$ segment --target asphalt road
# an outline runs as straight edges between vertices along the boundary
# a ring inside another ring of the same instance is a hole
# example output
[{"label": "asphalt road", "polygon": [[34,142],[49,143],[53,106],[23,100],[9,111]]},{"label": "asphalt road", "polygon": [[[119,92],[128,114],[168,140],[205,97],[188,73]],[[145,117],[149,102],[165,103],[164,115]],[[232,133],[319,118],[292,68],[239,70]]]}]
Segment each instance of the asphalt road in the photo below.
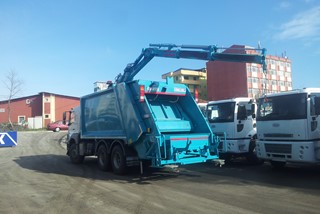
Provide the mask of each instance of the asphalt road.
[{"label": "asphalt road", "polygon": [[249,165],[241,161],[228,166],[216,167],[210,163],[191,165],[180,167],[178,172],[167,169],[155,171],[149,171],[141,178],[137,169],[132,169],[129,175],[119,177],[111,172],[103,172],[98,169],[95,158],[86,159],[83,165],[74,165],[70,163],[64,146],[60,141],[67,132],[19,132],[18,137],[18,146],[11,148],[0,148],[0,213],[105,213],[131,213],[142,214],[164,213],[168,214],[191,213],[291,213],[320,213],[320,167],[302,167],[290,166],[281,170],[274,170],[267,164],[260,166]]}]

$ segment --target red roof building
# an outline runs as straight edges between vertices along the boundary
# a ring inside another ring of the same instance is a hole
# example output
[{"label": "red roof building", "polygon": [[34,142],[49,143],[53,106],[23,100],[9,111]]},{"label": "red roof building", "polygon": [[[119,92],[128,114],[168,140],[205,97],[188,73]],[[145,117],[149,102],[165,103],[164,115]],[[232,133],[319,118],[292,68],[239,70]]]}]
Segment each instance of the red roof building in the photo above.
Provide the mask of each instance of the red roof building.
[{"label": "red roof building", "polygon": [[[80,105],[80,98],[76,97],[62,95],[45,92],[40,92],[39,94],[35,95],[12,99],[10,104],[11,114],[11,119],[12,123],[21,124],[27,123],[29,128],[42,128],[46,127],[48,123],[60,120],[62,119],[63,112]],[[0,123],[9,123],[9,117],[8,100],[0,101]]]}]

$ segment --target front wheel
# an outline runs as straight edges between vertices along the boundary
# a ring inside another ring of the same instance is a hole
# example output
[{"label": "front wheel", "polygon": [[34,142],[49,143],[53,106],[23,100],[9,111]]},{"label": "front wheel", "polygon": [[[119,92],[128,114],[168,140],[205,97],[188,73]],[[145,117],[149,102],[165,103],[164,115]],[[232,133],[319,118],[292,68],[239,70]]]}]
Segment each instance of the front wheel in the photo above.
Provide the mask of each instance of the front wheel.
[{"label": "front wheel", "polygon": [[59,126],[58,128],[57,126],[54,130],[54,132],[59,132],[60,130]]},{"label": "front wheel", "polygon": [[112,152],[111,159],[112,168],[114,173],[117,174],[125,174],[126,172],[126,167],[127,169],[126,163],[126,159],[123,151],[121,147],[122,146],[117,145],[113,148]]},{"label": "front wheel", "polygon": [[70,161],[75,164],[79,164],[83,162],[84,161],[84,157],[83,155],[79,155],[78,153],[77,146],[74,142],[70,147],[69,152]]}]

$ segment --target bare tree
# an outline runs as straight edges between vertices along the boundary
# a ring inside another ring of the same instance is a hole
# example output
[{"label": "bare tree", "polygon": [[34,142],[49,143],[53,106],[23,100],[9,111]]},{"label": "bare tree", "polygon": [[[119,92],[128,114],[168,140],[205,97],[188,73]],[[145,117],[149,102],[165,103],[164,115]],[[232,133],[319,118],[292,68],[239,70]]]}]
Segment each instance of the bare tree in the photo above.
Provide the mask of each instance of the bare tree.
[{"label": "bare tree", "polygon": [[12,130],[13,128],[13,126],[11,118],[11,110],[12,112],[11,105],[11,100],[17,96],[22,90],[23,81],[22,80],[18,78],[18,75],[16,71],[12,69],[6,74],[5,81],[3,81],[4,85],[8,91],[9,92],[8,99],[8,120]]}]

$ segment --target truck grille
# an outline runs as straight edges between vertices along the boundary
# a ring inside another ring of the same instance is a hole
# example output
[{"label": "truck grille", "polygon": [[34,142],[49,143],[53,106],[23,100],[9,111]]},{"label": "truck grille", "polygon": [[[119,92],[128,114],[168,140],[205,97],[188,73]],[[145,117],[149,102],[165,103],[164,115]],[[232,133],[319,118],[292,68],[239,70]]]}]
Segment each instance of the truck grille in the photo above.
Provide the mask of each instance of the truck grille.
[{"label": "truck grille", "polygon": [[263,137],[276,138],[292,138],[293,136],[293,134],[276,133],[268,133],[263,135],[265,136]]},{"label": "truck grille", "polygon": [[289,144],[265,144],[265,148],[266,152],[275,153],[280,153],[291,154],[291,145]]}]

